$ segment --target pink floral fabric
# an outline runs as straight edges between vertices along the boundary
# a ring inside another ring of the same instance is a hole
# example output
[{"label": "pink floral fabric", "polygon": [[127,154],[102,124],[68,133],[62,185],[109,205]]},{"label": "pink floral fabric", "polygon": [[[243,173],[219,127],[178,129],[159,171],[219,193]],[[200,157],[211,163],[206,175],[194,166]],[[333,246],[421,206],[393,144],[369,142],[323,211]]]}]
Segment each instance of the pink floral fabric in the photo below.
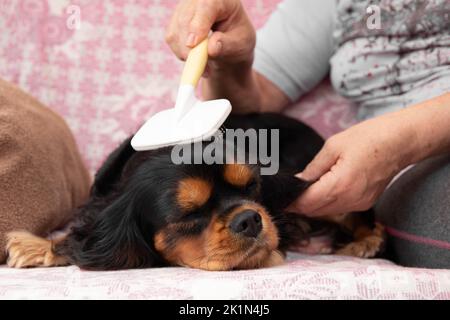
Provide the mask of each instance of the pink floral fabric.
[{"label": "pink floral fabric", "polygon": [[[181,67],[164,42],[164,30],[177,0],[126,0],[104,1],[78,0],[1,0],[0,5],[0,76],[14,83],[37,98],[64,117],[73,131],[90,172],[94,173],[106,156],[125,138],[133,133],[152,113],[173,106]],[[401,268],[383,260],[365,260],[337,257],[312,257],[295,255],[285,265],[271,269],[217,273],[181,268],[169,268],[112,272],[86,272],[72,266],[62,268],[15,270],[0,266],[0,299],[21,298],[97,298],[101,299],[138,298],[170,299],[187,298],[309,299],[313,298],[358,299],[450,299],[450,271]],[[333,91],[327,80],[314,91],[285,112],[289,115],[304,120],[326,137],[354,123],[355,108]],[[256,26],[262,25],[279,0],[242,0]],[[79,13],[80,28],[73,28],[74,11]]]},{"label": "pink floral fabric", "polygon": [[287,264],[275,268],[245,271],[213,272],[184,268],[165,268],[141,270],[132,270],[109,272],[95,272],[81,271],[75,266],[45,269],[27,269],[15,270],[0,266],[0,299],[40,298],[45,299],[223,299],[227,300],[232,299],[450,299],[450,272],[442,270],[426,270],[402,268],[383,260],[367,260],[327,256],[310,257],[292,254]]}]

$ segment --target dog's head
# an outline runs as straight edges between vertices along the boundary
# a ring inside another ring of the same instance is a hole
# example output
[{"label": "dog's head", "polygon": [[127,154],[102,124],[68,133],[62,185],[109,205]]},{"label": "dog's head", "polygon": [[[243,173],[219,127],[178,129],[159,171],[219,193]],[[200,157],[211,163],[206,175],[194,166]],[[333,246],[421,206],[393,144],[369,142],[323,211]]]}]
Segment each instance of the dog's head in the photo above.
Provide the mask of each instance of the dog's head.
[{"label": "dog's head", "polygon": [[76,226],[74,234],[76,245],[72,245],[71,254],[74,263],[82,267],[96,269],[115,269],[145,267],[171,264],[211,270],[226,270],[258,267],[264,263],[278,247],[279,235],[274,220],[274,212],[287,205],[307,185],[302,181],[292,177],[260,176],[258,167],[245,164],[199,165],[174,165],[170,157],[170,148],[144,152],[133,152],[128,139],[113,153],[98,172],[92,191],[90,203],[84,209],[82,225]]}]

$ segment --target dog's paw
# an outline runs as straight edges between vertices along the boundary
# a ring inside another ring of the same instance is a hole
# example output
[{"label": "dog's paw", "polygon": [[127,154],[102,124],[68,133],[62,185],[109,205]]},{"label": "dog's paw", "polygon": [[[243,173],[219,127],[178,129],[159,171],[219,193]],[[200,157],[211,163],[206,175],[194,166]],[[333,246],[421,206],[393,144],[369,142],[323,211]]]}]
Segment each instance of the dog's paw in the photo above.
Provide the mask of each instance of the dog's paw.
[{"label": "dog's paw", "polygon": [[290,247],[290,251],[299,252],[297,253],[312,255],[321,255],[330,254],[334,252],[333,245],[333,238],[330,236],[325,235],[325,236],[316,237],[312,237],[309,241],[299,245]]},{"label": "dog's paw", "polygon": [[66,265],[68,261],[63,257],[55,255],[52,250],[52,243],[51,241],[34,235],[28,232],[22,231],[18,231],[16,232],[11,232],[7,234],[7,242],[6,249],[8,257],[7,263],[9,267],[19,268],[34,267],[46,267]]},{"label": "dog's paw", "polygon": [[283,255],[283,254],[276,250],[274,250],[274,252],[273,250],[265,261],[264,260],[263,267],[266,268],[275,267],[284,264],[285,258]]},{"label": "dog's paw", "polygon": [[384,228],[382,225],[377,223],[371,235],[366,236],[366,237],[357,241],[350,243],[342,248],[337,250],[335,253],[338,255],[352,256],[362,258],[371,258],[375,257],[378,253],[382,251],[384,246],[385,241]]}]

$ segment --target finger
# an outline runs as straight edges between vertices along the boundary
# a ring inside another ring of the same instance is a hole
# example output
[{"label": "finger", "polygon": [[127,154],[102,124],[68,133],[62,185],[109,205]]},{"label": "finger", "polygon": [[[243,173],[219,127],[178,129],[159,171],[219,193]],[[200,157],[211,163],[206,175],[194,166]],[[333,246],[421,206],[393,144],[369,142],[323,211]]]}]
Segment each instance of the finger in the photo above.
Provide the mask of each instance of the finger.
[{"label": "finger", "polygon": [[328,172],[333,165],[335,165],[338,159],[338,153],[326,143],[322,149],[315,157],[307,166],[304,171],[297,175],[298,177],[308,181],[315,181],[319,179],[323,175]]},{"label": "finger", "polygon": [[207,37],[210,31],[218,16],[218,10],[217,3],[213,1],[197,1],[194,14],[189,24],[188,33],[185,44],[186,46],[191,48],[195,46]]},{"label": "finger", "polygon": [[[225,33],[220,31],[215,31],[211,36],[209,40],[208,49],[208,53],[211,58],[233,58],[236,62],[242,57],[248,57],[249,52],[252,51],[255,45],[254,40],[256,38],[251,36],[253,35],[247,31],[249,30],[241,30],[245,27],[233,29]],[[243,38],[244,34],[247,38]]]},{"label": "finger", "polygon": [[[355,195],[358,195],[358,185],[355,181],[358,179],[348,177],[354,177],[353,169],[353,165],[345,165],[342,161],[338,161],[338,163],[330,169],[329,173],[325,174],[318,182],[314,184],[304,193],[305,197],[302,196],[297,200],[299,209],[303,210],[305,215],[314,217],[339,214],[353,211],[362,205],[360,196],[355,199]],[[321,191],[319,185],[322,183],[327,185],[328,189],[323,188]],[[324,197],[321,201],[320,197]],[[314,205],[315,201],[318,204]]]},{"label": "finger", "polygon": [[182,40],[182,36],[183,36],[182,32],[179,32],[179,28],[183,29],[183,22],[179,20],[179,16],[175,13],[170,22],[168,26],[165,37],[166,42],[169,46],[173,53],[181,60],[186,60],[189,50],[189,48],[185,46]]},{"label": "finger", "polygon": [[377,197],[375,196],[371,198],[361,197],[354,198],[356,192],[351,190],[349,187],[346,192],[340,196],[336,196],[337,200],[313,211],[308,214],[310,216],[323,216],[340,214],[344,213],[361,211],[365,211],[372,207],[375,202]]},{"label": "finger", "polygon": [[209,39],[208,46],[208,55],[212,58],[217,58],[221,56],[223,52],[223,43],[226,37],[224,33],[217,31],[213,33]]},{"label": "finger", "polygon": [[337,184],[337,180],[336,176],[333,172],[329,172],[324,175],[316,182],[313,184],[298,198],[294,204],[294,206],[297,212],[307,215],[311,215],[318,210],[332,203],[337,200],[337,198],[334,191]]},{"label": "finger", "polygon": [[217,31],[212,34],[209,40],[208,49],[208,53],[211,58],[218,58],[232,56],[237,56],[238,52],[237,52],[242,46],[242,41],[240,40],[242,36],[235,30],[225,33]]},{"label": "finger", "polygon": [[337,200],[330,203],[329,204],[309,213],[308,216],[313,217],[318,217],[336,215],[341,214],[346,212],[350,212],[354,211],[346,207],[346,205],[337,199],[335,199]]},{"label": "finger", "polygon": [[[214,1],[206,0],[198,0],[195,12],[190,24],[189,33],[186,43],[188,47],[192,47],[196,45],[206,38],[211,30],[217,31],[236,30],[232,27],[233,23],[232,19],[236,18],[240,13],[246,15],[242,8],[240,1],[218,0]],[[239,39],[238,35],[246,33],[241,30],[228,38],[232,39]]]},{"label": "finger", "polygon": [[186,60],[189,53],[189,48],[183,45],[181,47],[179,44],[178,36],[177,38],[178,39],[171,43],[168,43],[169,46],[172,51],[176,56],[179,59],[183,61],[185,61]]}]

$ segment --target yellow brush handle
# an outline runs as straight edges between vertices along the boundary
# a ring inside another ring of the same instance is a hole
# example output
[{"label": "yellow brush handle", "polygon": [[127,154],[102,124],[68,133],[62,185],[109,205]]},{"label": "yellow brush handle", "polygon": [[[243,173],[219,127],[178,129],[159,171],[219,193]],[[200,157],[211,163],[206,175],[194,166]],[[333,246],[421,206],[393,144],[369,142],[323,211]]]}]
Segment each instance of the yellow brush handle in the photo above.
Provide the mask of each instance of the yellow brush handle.
[{"label": "yellow brush handle", "polygon": [[197,86],[199,80],[204,72],[206,65],[208,57],[208,39],[206,39],[191,50],[187,58],[182,75],[181,80],[181,85],[191,85],[195,87]]}]

